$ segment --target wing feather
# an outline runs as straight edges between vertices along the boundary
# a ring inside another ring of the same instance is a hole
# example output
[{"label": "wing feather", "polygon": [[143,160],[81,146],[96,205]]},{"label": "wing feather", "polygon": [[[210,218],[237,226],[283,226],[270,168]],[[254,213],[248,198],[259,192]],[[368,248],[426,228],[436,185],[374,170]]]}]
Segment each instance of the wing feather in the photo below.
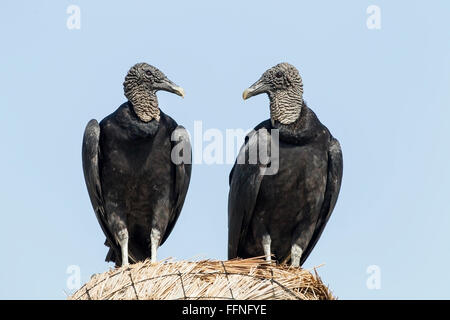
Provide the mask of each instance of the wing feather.
[{"label": "wing feather", "polygon": [[183,153],[187,152],[190,160],[189,163],[182,162],[178,164],[172,163],[175,168],[175,180],[174,184],[175,192],[175,201],[169,222],[160,244],[161,245],[165,242],[173,229],[178,219],[182,209],[188,189],[190,181],[192,166],[192,149],[188,133],[183,126],[177,126],[172,135],[172,150],[180,150],[178,149],[174,149],[176,143],[178,147],[180,147]]},{"label": "wing feather", "polygon": [[320,237],[334,209],[338,196],[340,190],[343,172],[343,162],[342,151],[338,140],[332,137],[330,143],[328,151],[328,169],[327,182],[324,199],[318,220],[312,237],[308,244],[307,248],[304,250],[301,259],[301,265],[306,260]]},{"label": "wing feather", "polygon": [[[239,248],[246,238],[248,227],[252,219],[255,206],[261,183],[264,177],[261,173],[262,165],[258,163],[254,164],[247,163],[247,155],[250,150],[254,150],[255,145],[262,137],[259,136],[265,131],[256,131],[262,128],[268,129],[268,123],[264,122],[247,136],[246,141],[239,151],[238,159],[246,159],[242,164],[236,160],[229,177],[230,188],[228,200],[228,259],[232,259],[238,257]],[[267,133],[266,139],[270,139],[270,134]]]},{"label": "wing feather", "polygon": [[99,168],[100,164],[100,150],[99,146],[100,134],[100,127],[98,123],[94,118],[87,125],[84,134],[82,148],[82,160],[84,176],[90,199],[97,219],[106,238],[105,246],[106,245],[110,247],[110,251],[107,256],[106,261],[111,261],[115,262],[114,252],[120,252],[119,246],[109,230],[105,209],[100,178]]}]

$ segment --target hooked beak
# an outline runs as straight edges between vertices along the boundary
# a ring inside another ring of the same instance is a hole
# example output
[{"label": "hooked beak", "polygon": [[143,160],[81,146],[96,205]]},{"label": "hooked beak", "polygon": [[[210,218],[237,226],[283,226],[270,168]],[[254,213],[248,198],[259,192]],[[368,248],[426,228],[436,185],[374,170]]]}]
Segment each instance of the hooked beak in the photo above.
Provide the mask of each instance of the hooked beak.
[{"label": "hooked beak", "polygon": [[161,90],[173,93],[178,95],[184,98],[185,93],[183,88],[178,86],[169,80],[167,79],[160,84],[156,87],[157,90]]},{"label": "hooked beak", "polygon": [[243,96],[244,101],[245,100],[251,97],[268,91],[266,90],[268,89],[262,80],[263,79],[259,79],[258,81],[244,91],[242,96]]}]

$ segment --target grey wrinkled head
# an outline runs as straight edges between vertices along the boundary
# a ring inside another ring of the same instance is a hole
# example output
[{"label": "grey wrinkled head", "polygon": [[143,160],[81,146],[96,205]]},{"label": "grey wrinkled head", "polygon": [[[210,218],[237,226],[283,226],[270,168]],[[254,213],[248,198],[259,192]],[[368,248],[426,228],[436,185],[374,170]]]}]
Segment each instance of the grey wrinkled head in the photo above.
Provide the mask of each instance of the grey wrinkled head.
[{"label": "grey wrinkled head", "polygon": [[288,63],[280,63],[269,69],[251,86],[243,92],[243,100],[262,93],[267,93],[270,99],[270,106],[272,122],[278,121],[283,124],[289,124],[298,119],[303,101],[303,86],[302,79],[297,69],[292,65]]},{"label": "grey wrinkled head", "polygon": [[130,100],[129,94],[130,95],[138,89],[141,90],[146,90],[152,93],[161,90],[167,91],[184,97],[184,90],[180,87],[176,85],[165,76],[164,73],[155,67],[146,63],[138,63],[131,67],[126,76],[123,84],[125,96]]},{"label": "grey wrinkled head", "polygon": [[270,95],[275,95],[277,91],[282,91],[291,90],[296,91],[300,94],[303,94],[303,86],[302,79],[297,69],[292,65],[288,63],[280,63],[264,72],[259,80],[249,88],[244,91],[243,96],[244,99],[263,93],[266,93]]},{"label": "grey wrinkled head", "polygon": [[145,122],[149,122],[153,119],[160,120],[160,112],[156,92],[162,90],[177,94],[184,97],[184,90],[180,87],[176,85],[171,81],[157,68],[146,63],[138,63],[131,67],[126,76],[123,84],[124,88],[124,93],[126,97],[131,103],[135,112],[140,119]]}]

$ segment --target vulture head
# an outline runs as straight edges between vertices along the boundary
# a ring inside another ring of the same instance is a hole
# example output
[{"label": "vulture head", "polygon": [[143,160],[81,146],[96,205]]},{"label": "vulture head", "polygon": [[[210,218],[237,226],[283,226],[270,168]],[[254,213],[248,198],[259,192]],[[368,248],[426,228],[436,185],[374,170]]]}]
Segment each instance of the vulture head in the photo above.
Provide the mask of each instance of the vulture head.
[{"label": "vulture head", "polygon": [[175,84],[170,80],[157,68],[146,63],[138,63],[131,67],[126,76],[123,84],[124,88],[124,93],[126,97],[133,106],[136,113],[141,120],[145,122],[149,122],[153,119],[159,120],[160,114],[156,92],[162,90],[170,92],[178,95],[184,98],[184,90]]},{"label": "vulture head", "polygon": [[302,79],[297,69],[289,63],[280,63],[264,72],[260,79],[243,92],[243,99],[245,100],[253,96],[266,92],[270,100],[270,110],[272,123],[277,121],[283,124],[289,124],[295,122],[299,117],[303,101],[303,86]]}]

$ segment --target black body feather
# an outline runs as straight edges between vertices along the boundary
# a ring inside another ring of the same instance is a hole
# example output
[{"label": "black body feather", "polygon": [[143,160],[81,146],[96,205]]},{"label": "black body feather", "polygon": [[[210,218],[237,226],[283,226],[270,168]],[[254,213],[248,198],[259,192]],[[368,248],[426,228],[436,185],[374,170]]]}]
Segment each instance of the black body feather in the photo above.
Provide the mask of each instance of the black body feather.
[{"label": "black body feather", "polygon": [[[235,164],[229,176],[230,187],[228,204],[229,224],[229,236],[228,255],[229,259],[237,257],[245,258],[264,255],[261,241],[263,234],[269,234],[272,241],[270,250],[279,263],[289,259],[292,244],[296,243],[302,248],[301,265],[305,261],[317,242],[335,206],[341,183],[343,167],[341,150],[339,143],[319,120],[311,109],[303,102],[299,118],[292,124],[285,125],[275,121],[273,127],[269,119],[255,127],[256,134],[260,134],[257,129],[279,129],[279,169],[276,175],[260,175],[261,164]],[[251,136],[242,147],[241,152],[246,152]]]},{"label": "black body feather", "polygon": [[[185,130],[170,117],[162,112],[159,121],[154,119],[148,122],[141,121],[134,111],[130,102],[126,102],[98,124],[94,119],[90,121],[85,130],[82,153],[84,174],[89,195],[99,223],[106,237],[106,245],[110,247],[106,260],[121,264],[120,247],[116,238],[121,228],[126,227],[129,234],[129,256],[130,262],[140,261],[150,257],[150,233],[152,228],[156,228],[162,235],[160,246],[164,242],[171,232],[180,214],[188,188],[191,174],[191,164],[174,164],[171,160],[171,150],[176,142],[171,141],[171,136],[174,130]],[[191,148],[188,140],[186,145]]]}]

